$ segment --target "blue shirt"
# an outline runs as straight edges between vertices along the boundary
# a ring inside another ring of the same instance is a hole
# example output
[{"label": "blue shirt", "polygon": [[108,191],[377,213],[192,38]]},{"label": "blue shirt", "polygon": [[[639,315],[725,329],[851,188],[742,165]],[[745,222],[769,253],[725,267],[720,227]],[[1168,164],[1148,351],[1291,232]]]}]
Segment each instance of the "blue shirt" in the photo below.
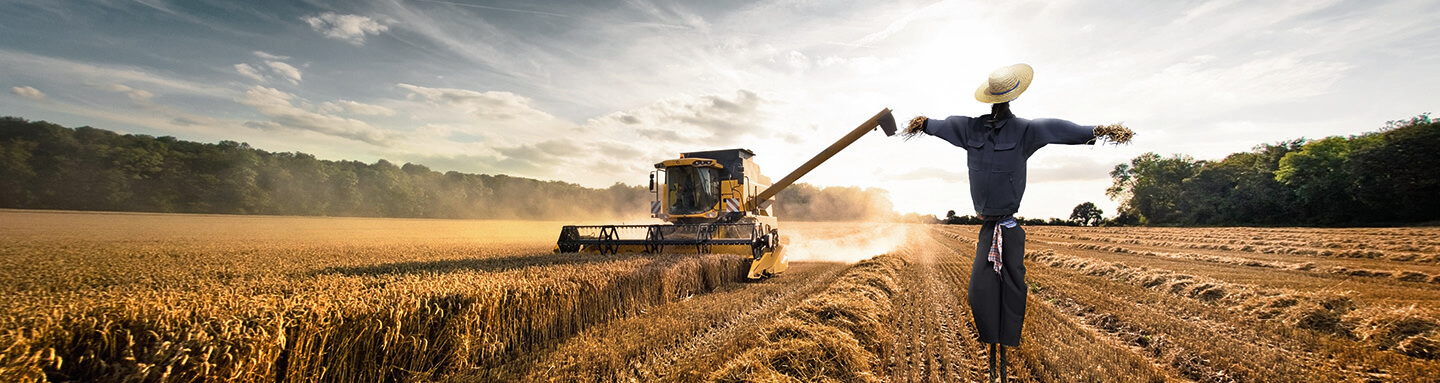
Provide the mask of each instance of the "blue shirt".
[{"label": "blue shirt", "polygon": [[979,215],[998,217],[1012,215],[1017,211],[1026,186],[1026,160],[1038,149],[1048,144],[1094,144],[1094,126],[1083,126],[1064,120],[1010,118],[993,123],[989,121],[990,114],[978,117],[954,116],[943,119],[927,119],[925,127],[926,133],[943,139],[966,150],[971,195],[975,210]]}]

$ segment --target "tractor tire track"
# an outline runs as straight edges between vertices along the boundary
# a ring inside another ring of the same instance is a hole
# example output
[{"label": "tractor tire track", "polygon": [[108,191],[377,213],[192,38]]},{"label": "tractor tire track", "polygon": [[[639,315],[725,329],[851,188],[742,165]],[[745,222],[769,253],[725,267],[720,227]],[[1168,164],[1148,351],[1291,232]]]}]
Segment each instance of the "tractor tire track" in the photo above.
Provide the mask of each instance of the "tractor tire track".
[{"label": "tractor tire track", "polygon": [[[1083,381],[1184,381],[1172,376],[1167,376],[1158,368],[1155,360],[1116,340],[1110,335],[1081,320],[1033,290],[1027,300],[1027,310],[1024,333],[1019,347],[1010,348],[1009,378],[1016,381],[1044,381],[1048,382]],[[966,230],[951,228],[936,229],[937,239],[950,252],[944,256],[951,261],[940,263],[946,273],[944,280],[951,281],[957,304],[951,306],[963,312],[969,308],[966,299],[961,299],[967,292],[968,277],[975,244],[975,232]],[[966,322],[962,324],[968,332],[965,336],[975,351],[968,353],[975,356],[973,381],[989,379],[988,361],[983,360],[985,347],[977,341],[967,315]],[[1031,282],[1044,275],[1044,270],[1037,270],[1032,265],[1026,282]]]},{"label": "tractor tire track", "polygon": [[893,382],[943,382],[980,380],[984,371],[979,357],[982,353],[965,309],[968,305],[957,292],[964,291],[965,280],[955,278],[953,271],[958,261],[952,251],[931,238],[924,238],[912,253],[913,262],[902,273],[903,288],[896,298],[894,328],[895,342],[884,359],[889,372],[888,379]]},{"label": "tractor tire track", "polygon": [[780,313],[830,285],[849,266],[841,263],[804,262],[792,264],[790,270],[780,276],[736,286],[653,309],[643,314],[591,328],[532,361],[522,362],[527,366],[524,380],[559,382],[700,381],[752,342],[758,341],[755,331]]},{"label": "tractor tire track", "polygon": [[818,293],[830,285],[848,269],[848,265],[836,263],[799,264],[815,270],[797,270],[795,265],[779,278],[789,278],[784,287],[775,289],[780,294],[769,297],[751,310],[737,315],[728,322],[713,328],[709,331],[661,352],[650,355],[644,363],[653,366],[664,366],[655,369],[653,374],[635,374],[639,381],[681,382],[696,381],[722,366],[728,359],[740,353],[746,345],[759,341],[757,331],[764,324],[773,320],[785,310]]}]

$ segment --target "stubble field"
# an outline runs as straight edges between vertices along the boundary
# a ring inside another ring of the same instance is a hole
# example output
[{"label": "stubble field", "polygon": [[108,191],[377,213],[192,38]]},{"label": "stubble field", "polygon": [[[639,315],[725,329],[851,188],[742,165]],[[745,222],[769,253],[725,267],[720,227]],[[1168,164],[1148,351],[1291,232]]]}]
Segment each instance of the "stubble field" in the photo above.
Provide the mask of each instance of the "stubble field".
[{"label": "stubble field", "polygon": [[[756,283],[744,281],[745,260],[732,255],[550,254],[561,222],[373,219],[0,211],[0,339],[0,381],[981,381],[985,375],[983,346],[975,341],[965,294],[978,227],[782,222],[782,230],[792,236],[793,266],[782,276]],[[1027,227],[1028,309],[1022,345],[1011,352],[1011,378],[1034,381],[1440,381],[1440,276],[1440,230],[1429,228],[1355,229],[1207,229]]]}]

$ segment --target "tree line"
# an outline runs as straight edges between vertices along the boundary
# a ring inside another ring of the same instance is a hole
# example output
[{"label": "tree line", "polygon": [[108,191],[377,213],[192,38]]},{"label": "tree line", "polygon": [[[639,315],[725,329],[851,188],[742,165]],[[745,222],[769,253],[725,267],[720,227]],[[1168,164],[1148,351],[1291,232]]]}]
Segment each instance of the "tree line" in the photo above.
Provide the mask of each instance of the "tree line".
[{"label": "tree line", "polygon": [[1377,131],[1348,137],[1334,136],[1314,140],[1300,139],[1260,145],[1248,152],[1234,153],[1219,161],[1197,160],[1180,153],[1166,157],[1150,152],[1116,166],[1110,174],[1113,182],[1106,195],[1120,202],[1118,215],[1110,221],[1130,225],[1259,225],[1266,226],[1307,225],[1330,226],[1409,224],[1440,221],[1440,136],[1440,121],[1432,121],[1427,113],[1410,119],[1391,121]]},{"label": "tree line", "polygon": [[[648,217],[650,194],[646,187],[618,183],[603,189],[587,188],[576,184],[507,176],[435,171],[416,163],[397,165],[383,159],[372,163],[323,160],[301,152],[267,152],[240,142],[198,143],[165,136],[122,134],[86,126],[72,129],[51,123],[0,116],[0,208],[199,213],[434,218],[513,219],[607,219]],[[786,220],[858,220],[895,216],[885,190],[838,187],[819,188],[798,183],[777,196],[777,215]]]},{"label": "tree line", "polygon": [[[1078,220],[1074,218],[1069,220],[1053,217],[1048,219],[1032,218],[1028,218],[1021,216],[1014,216],[1015,221],[1019,224],[1027,226],[1084,226],[1086,221]],[[948,210],[945,218],[936,220],[934,223],[938,223],[952,225],[983,225],[987,221],[976,215],[957,215],[954,210]],[[906,222],[916,222],[907,220]]]}]

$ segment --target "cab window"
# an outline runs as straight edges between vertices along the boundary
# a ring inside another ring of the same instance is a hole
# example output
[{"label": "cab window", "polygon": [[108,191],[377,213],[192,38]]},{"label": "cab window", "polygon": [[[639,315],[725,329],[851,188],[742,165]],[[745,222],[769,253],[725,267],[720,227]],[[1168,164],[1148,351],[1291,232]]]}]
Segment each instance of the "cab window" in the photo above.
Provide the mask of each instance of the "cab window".
[{"label": "cab window", "polygon": [[669,194],[669,213],[673,215],[687,215],[703,213],[714,208],[718,200],[718,174],[717,169],[705,167],[682,166],[668,167],[666,171],[666,181]]}]

